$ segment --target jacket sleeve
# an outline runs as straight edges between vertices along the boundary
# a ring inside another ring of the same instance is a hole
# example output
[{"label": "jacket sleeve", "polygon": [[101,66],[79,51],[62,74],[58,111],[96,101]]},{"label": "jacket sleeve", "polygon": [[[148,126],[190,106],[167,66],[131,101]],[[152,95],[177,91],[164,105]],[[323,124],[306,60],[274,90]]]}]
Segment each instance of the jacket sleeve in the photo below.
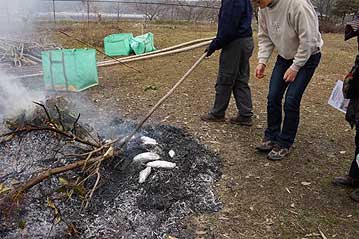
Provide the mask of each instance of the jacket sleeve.
[{"label": "jacket sleeve", "polygon": [[259,10],[258,19],[258,44],[259,48],[258,53],[258,57],[259,63],[266,64],[267,64],[268,61],[273,51],[274,47],[274,45],[268,34],[268,29],[266,20],[263,14],[263,10]]},{"label": "jacket sleeve", "polygon": [[239,3],[234,0],[222,0],[222,4],[218,21],[218,29],[216,37],[212,42],[210,46],[213,50],[217,50],[221,49],[232,41],[236,38],[236,32],[240,23],[242,16],[242,9],[244,7],[241,0]]},{"label": "jacket sleeve", "polygon": [[317,16],[315,12],[307,2],[303,1],[295,7],[293,6],[292,16],[290,16],[290,22],[294,28],[298,35],[299,41],[299,46],[296,55],[295,55],[291,69],[298,71],[307,62],[310,57],[315,51],[319,50],[318,41],[321,41],[320,37],[318,22]]}]

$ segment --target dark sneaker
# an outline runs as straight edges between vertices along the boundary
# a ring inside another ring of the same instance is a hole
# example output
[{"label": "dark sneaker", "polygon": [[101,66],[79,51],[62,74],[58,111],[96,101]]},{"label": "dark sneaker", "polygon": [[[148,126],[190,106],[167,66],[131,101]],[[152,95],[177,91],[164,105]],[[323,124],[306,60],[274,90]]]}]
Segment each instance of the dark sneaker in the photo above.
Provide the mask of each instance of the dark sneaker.
[{"label": "dark sneaker", "polygon": [[358,202],[359,202],[359,189],[354,190],[350,195],[350,198],[355,201]]},{"label": "dark sneaker", "polygon": [[275,161],[279,161],[285,158],[289,153],[289,149],[284,147],[278,146],[280,145],[275,145],[271,151],[269,153],[267,157],[270,160]]},{"label": "dark sneaker", "polygon": [[332,183],[337,186],[344,186],[355,187],[359,187],[359,178],[353,178],[348,175],[344,175],[346,176],[337,177],[336,176],[332,182]]},{"label": "dark sneaker", "polygon": [[253,121],[251,116],[247,117],[239,115],[235,116],[237,117],[230,118],[229,122],[232,124],[237,124],[243,126],[251,126],[253,125]]},{"label": "dark sneaker", "polygon": [[202,121],[209,122],[223,122],[225,121],[225,117],[223,116],[224,117],[219,117],[212,115],[214,114],[209,113],[204,115],[203,115],[200,117]]},{"label": "dark sneaker", "polygon": [[261,152],[269,153],[273,148],[274,147],[274,143],[272,141],[268,140],[263,140],[262,143],[257,146],[256,145],[256,150],[260,151]]}]

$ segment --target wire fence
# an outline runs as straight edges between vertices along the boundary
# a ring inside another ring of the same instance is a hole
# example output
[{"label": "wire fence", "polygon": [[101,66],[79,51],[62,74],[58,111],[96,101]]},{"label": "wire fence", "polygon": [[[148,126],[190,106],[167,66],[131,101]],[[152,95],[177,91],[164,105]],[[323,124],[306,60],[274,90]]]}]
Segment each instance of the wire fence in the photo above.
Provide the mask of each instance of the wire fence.
[{"label": "wire fence", "polygon": [[147,1],[132,1],[110,0],[42,0],[39,6],[40,17],[51,19],[55,22],[59,20],[101,21],[108,20],[134,19],[155,20],[187,21],[196,22],[202,21],[213,22],[217,20],[217,16],[220,5],[220,1],[216,1],[210,0],[206,1],[191,1],[169,0]]}]

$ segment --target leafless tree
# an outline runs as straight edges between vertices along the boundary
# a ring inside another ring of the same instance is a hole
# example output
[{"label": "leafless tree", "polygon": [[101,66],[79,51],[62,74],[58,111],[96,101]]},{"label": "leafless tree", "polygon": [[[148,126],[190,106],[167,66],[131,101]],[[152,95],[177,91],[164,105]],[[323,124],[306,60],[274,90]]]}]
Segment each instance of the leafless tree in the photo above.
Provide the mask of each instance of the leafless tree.
[{"label": "leafless tree", "polygon": [[336,0],[312,0],[315,6],[320,18],[323,19],[328,19],[331,17],[332,11],[336,2]]},{"label": "leafless tree", "polygon": [[[214,0],[200,1],[196,1],[190,2],[182,0],[178,0],[175,2],[179,5],[177,10],[177,14],[184,20],[197,22],[203,20],[211,21],[215,21],[217,18],[218,10],[220,2],[221,1]],[[194,5],[198,5],[198,7],[191,7]],[[190,4],[192,6],[187,6]]]},{"label": "leafless tree", "polygon": [[[146,19],[151,21],[161,16],[161,15],[165,9],[164,5],[158,4],[136,3],[136,10],[141,13],[145,15]],[[160,3],[159,1],[158,3]]]}]

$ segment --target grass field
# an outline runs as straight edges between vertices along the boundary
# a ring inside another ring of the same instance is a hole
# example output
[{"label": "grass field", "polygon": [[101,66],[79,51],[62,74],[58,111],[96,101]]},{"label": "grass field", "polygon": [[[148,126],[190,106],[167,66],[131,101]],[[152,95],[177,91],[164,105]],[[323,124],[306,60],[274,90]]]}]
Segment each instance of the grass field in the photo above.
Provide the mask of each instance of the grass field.
[{"label": "grass field", "polygon": [[[327,103],[332,88],[337,80],[342,78],[351,67],[357,53],[356,40],[344,42],[342,34],[325,34],[324,39],[323,58],[303,98],[301,109],[301,121],[296,143],[289,158],[280,162],[269,162],[266,157],[255,152],[254,147],[261,139],[266,122],[266,99],[270,74],[275,59],[273,56],[265,79],[257,80],[251,75],[250,85],[252,89],[255,115],[255,124],[251,129],[224,123],[207,124],[200,121],[199,116],[209,110],[212,105],[214,97],[214,87],[218,66],[218,52],[203,62],[179,89],[151,118],[151,122],[159,122],[184,128],[221,155],[224,165],[222,178],[217,185],[218,194],[224,204],[224,209],[219,213],[188,218],[188,225],[196,231],[198,238],[323,238],[319,233],[319,229],[328,238],[359,238],[359,204],[351,201],[349,197],[350,189],[336,188],[330,184],[333,177],[346,174],[354,154],[354,132],[344,120],[344,114],[331,108]],[[100,85],[87,91],[86,95],[103,111],[119,112],[122,116],[136,120],[140,119],[185,73],[202,53],[204,48],[189,52],[130,64],[142,72],[138,73],[121,65],[100,69]],[[155,45],[159,49],[195,39],[213,36],[216,30],[215,26],[176,24],[147,24],[143,31],[153,31],[155,38]],[[61,23],[55,27],[102,48],[102,38],[108,34],[118,32],[132,32],[136,35],[142,33],[142,24],[134,22],[123,22],[119,23]],[[79,43],[53,32],[53,39],[64,47],[70,48],[81,47]],[[232,99],[227,118],[236,114],[235,105]],[[256,64],[256,49],[251,60],[252,72]],[[145,90],[149,86],[155,86],[156,90]],[[303,186],[301,182],[309,182],[311,185]]]}]

